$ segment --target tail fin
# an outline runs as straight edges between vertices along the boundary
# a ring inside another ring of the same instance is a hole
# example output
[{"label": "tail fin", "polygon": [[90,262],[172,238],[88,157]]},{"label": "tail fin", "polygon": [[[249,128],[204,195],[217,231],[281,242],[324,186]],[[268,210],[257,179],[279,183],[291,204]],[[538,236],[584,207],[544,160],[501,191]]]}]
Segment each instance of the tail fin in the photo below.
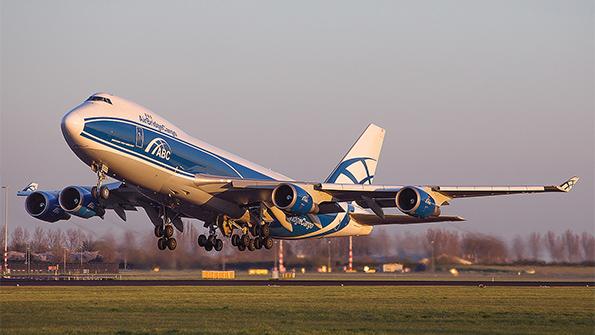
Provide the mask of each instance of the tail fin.
[{"label": "tail fin", "polygon": [[385,133],[384,129],[373,124],[370,124],[332,172],[325,181],[327,183],[364,184],[371,184],[374,177],[376,168],[383,142]]}]

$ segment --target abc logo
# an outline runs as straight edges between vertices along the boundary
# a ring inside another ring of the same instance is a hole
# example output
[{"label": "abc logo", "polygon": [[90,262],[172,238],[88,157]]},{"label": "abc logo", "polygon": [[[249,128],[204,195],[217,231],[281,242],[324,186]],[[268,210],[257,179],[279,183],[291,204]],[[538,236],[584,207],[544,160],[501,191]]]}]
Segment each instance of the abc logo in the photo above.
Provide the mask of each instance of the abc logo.
[{"label": "abc logo", "polygon": [[149,153],[158,157],[166,160],[170,160],[171,156],[171,149],[169,145],[164,139],[160,138],[156,138],[151,141],[150,141],[145,150],[145,152]]}]

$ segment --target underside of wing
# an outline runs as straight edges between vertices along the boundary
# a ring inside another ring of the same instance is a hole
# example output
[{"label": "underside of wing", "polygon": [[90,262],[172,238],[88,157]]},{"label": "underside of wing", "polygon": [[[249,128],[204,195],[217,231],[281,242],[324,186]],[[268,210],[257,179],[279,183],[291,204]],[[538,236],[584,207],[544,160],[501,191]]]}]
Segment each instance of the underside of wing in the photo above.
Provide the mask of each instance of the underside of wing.
[{"label": "underside of wing", "polygon": [[515,194],[553,192],[569,192],[578,181],[579,177],[575,176],[559,185],[541,186],[435,186],[431,188],[433,191],[441,193],[451,198],[474,197]]},{"label": "underside of wing", "polygon": [[396,224],[405,225],[409,224],[432,223],[442,222],[465,221],[465,219],[461,217],[457,216],[443,216],[423,218],[417,218],[412,216],[406,215],[390,214],[384,215],[384,219],[374,214],[356,213],[349,214],[353,219],[359,223],[372,226],[381,225],[387,225]]}]

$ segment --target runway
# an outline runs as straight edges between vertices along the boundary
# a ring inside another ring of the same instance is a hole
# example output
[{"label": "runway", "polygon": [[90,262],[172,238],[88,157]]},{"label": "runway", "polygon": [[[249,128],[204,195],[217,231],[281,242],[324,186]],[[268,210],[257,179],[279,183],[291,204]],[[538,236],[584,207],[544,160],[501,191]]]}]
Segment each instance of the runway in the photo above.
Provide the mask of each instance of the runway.
[{"label": "runway", "polygon": [[431,286],[504,287],[595,287],[595,281],[493,281],[461,280],[457,281],[445,280],[41,280],[19,279],[0,279],[0,286]]}]

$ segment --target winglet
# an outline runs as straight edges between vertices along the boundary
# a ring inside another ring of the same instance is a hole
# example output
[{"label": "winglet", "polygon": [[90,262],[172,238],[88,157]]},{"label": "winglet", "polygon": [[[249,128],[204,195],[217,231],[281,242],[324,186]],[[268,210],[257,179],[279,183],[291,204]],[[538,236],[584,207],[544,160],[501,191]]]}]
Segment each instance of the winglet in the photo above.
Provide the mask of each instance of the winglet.
[{"label": "winglet", "polygon": [[18,192],[17,191],[17,196],[27,196],[34,192],[38,189],[38,183],[32,182],[25,187],[25,188]]},{"label": "winglet", "polygon": [[569,179],[563,183],[558,186],[558,190],[565,192],[569,192],[574,186],[578,181],[580,178],[577,176],[573,176],[573,177]]}]

